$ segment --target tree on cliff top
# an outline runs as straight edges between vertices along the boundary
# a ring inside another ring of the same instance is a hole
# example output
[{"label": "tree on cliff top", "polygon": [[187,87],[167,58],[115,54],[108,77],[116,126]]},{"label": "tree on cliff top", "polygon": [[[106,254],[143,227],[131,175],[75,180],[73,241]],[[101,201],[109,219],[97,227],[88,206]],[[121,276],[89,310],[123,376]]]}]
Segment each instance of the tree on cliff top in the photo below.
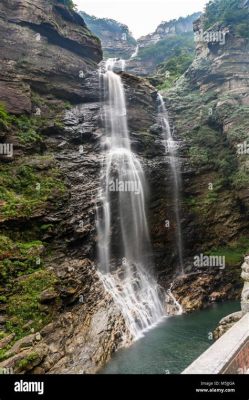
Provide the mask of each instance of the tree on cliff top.
[{"label": "tree on cliff top", "polygon": [[249,18],[249,8],[246,4],[244,0],[212,0],[206,5],[205,14],[205,28],[207,29],[217,22],[218,22],[229,27],[237,34],[242,37],[249,38],[249,26],[248,22]]},{"label": "tree on cliff top", "polygon": [[68,7],[69,9],[74,10],[76,7],[75,2],[74,4],[73,0],[57,0],[58,3],[61,3]]}]

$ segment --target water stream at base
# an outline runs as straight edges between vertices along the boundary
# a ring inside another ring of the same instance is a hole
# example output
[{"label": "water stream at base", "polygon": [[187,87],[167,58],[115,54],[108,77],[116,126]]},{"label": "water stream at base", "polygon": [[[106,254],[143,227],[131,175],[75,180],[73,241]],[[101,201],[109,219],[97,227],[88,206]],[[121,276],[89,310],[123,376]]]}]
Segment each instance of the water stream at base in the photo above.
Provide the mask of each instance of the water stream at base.
[{"label": "water stream at base", "polygon": [[106,289],[112,296],[116,304],[121,310],[133,339],[139,339],[145,331],[156,325],[164,317],[165,312],[160,295],[160,291],[153,274],[153,264],[146,210],[146,196],[147,188],[143,169],[138,157],[131,150],[131,145],[127,122],[127,113],[124,87],[120,76],[113,71],[118,67],[124,69],[122,60],[110,59],[106,61],[104,70],[101,75],[106,100],[104,108],[105,132],[105,139],[103,144],[104,154],[101,173],[101,185],[98,202],[96,223],[98,235],[99,275]]},{"label": "water stream at base", "polygon": [[240,310],[240,304],[237,300],[227,302],[214,304],[207,309],[193,312],[189,314],[185,314],[175,317],[170,317],[161,322],[156,328],[146,333],[142,339],[134,343],[129,347],[121,349],[113,355],[112,359],[108,363],[99,373],[102,374],[179,374],[213,343],[211,334],[222,318],[233,312]]}]

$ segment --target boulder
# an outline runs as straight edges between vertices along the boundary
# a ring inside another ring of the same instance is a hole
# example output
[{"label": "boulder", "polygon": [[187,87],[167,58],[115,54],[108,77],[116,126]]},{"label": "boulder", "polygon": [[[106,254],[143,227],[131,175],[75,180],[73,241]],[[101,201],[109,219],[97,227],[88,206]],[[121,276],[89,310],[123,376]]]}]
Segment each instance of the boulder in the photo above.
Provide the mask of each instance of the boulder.
[{"label": "boulder", "polygon": [[41,304],[45,304],[53,302],[59,296],[57,292],[52,288],[51,288],[43,291],[40,296],[40,302]]},{"label": "boulder", "polygon": [[13,333],[9,335],[0,340],[0,350],[4,348],[14,339],[15,335],[14,333]]}]

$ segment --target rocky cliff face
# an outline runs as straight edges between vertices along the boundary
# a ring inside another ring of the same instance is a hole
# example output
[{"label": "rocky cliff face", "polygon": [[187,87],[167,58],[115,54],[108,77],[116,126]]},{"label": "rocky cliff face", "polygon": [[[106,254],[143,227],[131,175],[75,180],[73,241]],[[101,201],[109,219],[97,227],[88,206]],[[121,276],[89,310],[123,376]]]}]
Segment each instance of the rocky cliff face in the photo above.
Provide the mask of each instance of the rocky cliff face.
[{"label": "rocky cliff face", "polygon": [[104,58],[116,58],[129,59],[134,52],[137,44],[135,39],[134,39],[127,26],[116,21],[111,19],[98,18],[91,16],[84,12],[80,12],[90,30],[101,40],[102,46],[104,53]]},{"label": "rocky cliff face", "polygon": [[[13,368],[15,372],[95,372],[110,356],[123,340],[121,332],[126,331],[123,320],[110,297],[105,293],[94,268],[94,204],[92,195],[96,192],[98,177],[99,158],[96,152],[100,126],[98,81],[97,64],[103,56],[99,40],[89,31],[81,17],[55,1],[42,0],[29,2],[17,0],[12,2],[2,1],[0,8],[0,28],[2,37],[0,82],[1,90],[0,124],[1,140],[14,147],[12,156],[1,154],[0,247],[0,336],[1,365]],[[78,365],[73,359],[77,352]],[[74,109],[72,104],[82,104]],[[65,115],[66,109],[72,109]]]},{"label": "rocky cliff face", "polygon": [[[101,49],[98,40],[87,29],[81,17],[54,1],[42,0],[38,3],[18,1],[14,4],[1,3],[1,32],[7,32],[2,47],[3,67],[1,71],[1,84],[5,87],[0,96],[0,115],[1,141],[13,145],[13,157],[3,154],[1,158],[0,199],[0,325],[1,329],[0,346],[1,366],[13,368],[15,372],[25,372],[38,373],[51,372],[83,373],[96,372],[119,346],[129,339],[123,319],[110,296],[105,292],[96,272],[96,240],[95,217],[96,197],[99,185],[99,173],[101,158],[101,139],[103,135],[97,61],[101,60]],[[153,127],[156,123],[156,91],[147,81],[123,73],[127,97],[127,104],[133,148],[140,156],[151,186],[165,179],[165,171],[159,171],[165,162],[163,158],[164,149]],[[152,208],[156,207],[156,194],[152,193]],[[154,238],[155,249],[160,246]]]},{"label": "rocky cliff face", "polygon": [[180,18],[177,20],[173,20],[161,23],[153,33],[139,38],[137,42],[139,49],[137,56],[130,60],[127,66],[127,70],[131,73],[140,76],[146,76],[153,75],[156,71],[158,65],[162,62],[166,62],[171,57],[175,55],[175,48],[177,49],[178,55],[182,48],[183,47],[187,47],[189,51],[194,50],[193,22],[200,16],[200,13],[195,13],[192,15],[184,18]]},{"label": "rocky cliff face", "polygon": [[[246,145],[248,138],[248,101],[249,91],[248,80],[249,76],[248,39],[236,35],[230,27],[230,33],[227,33],[225,43],[221,44],[214,41],[197,43],[197,57],[184,76],[177,82],[176,87],[165,94],[168,107],[175,124],[175,134],[183,143],[180,150],[183,174],[183,195],[185,256],[202,254],[226,256],[226,266],[223,271],[216,268],[186,269],[191,275],[180,280],[178,288],[181,304],[186,307],[197,307],[213,299],[230,298],[241,291],[240,271],[239,267],[244,254],[248,252],[248,214],[249,210],[248,183],[248,163]],[[198,20],[194,29],[199,32],[205,22],[205,18]],[[228,27],[215,25],[209,31],[226,31]]]},{"label": "rocky cliff face", "polygon": [[56,1],[41,0],[28,2],[16,0],[10,2],[3,0],[1,4],[0,34],[3,39],[1,54],[0,87],[1,93],[1,100],[5,102],[7,109],[14,113],[32,112],[32,106],[31,93],[36,92],[52,96],[74,102],[81,101],[94,97],[92,88],[81,81],[88,78],[96,67],[96,63],[102,59],[102,53],[99,40],[90,33],[83,20],[77,13],[68,9]]},{"label": "rocky cliff face", "polygon": [[193,22],[199,18],[201,13],[195,13],[190,16],[184,18],[182,17],[177,20],[164,21],[158,26],[154,32],[148,35],[142,37],[138,39],[138,43],[140,48],[148,47],[157,43],[161,40],[168,38],[170,36],[191,32],[193,31]]},{"label": "rocky cliff face", "polygon": [[[0,79],[0,136],[3,143],[13,145],[13,158],[7,154],[1,156],[0,173],[0,348],[1,366],[14,368],[15,372],[43,373],[48,372],[85,373],[96,372],[125,341],[130,339],[123,319],[109,294],[105,292],[96,271],[96,247],[95,210],[101,160],[101,140],[104,134],[100,98],[104,96],[99,90],[98,65],[102,54],[99,41],[86,27],[81,17],[54,1],[44,0],[27,2],[17,0],[11,3],[3,1],[0,7],[0,29],[4,40],[2,44]],[[187,72],[165,96],[175,137],[181,142],[179,154],[182,161],[183,181],[182,206],[186,277],[177,278],[178,259],[175,241],[174,205],[169,160],[165,155],[162,132],[157,122],[157,93],[147,80],[127,73],[121,73],[126,92],[128,121],[133,151],[137,153],[144,168],[150,190],[148,211],[156,269],[161,285],[166,288],[175,279],[174,293],[186,310],[201,308],[214,301],[238,297],[241,286],[239,277],[241,256],[248,248],[248,204],[247,157],[237,153],[238,146],[248,136],[248,40],[229,34],[223,47],[213,43],[198,44],[197,58]],[[193,257],[201,253],[226,255],[226,268],[222,270],[216,267],[193,267]],[[168,220],[173,221],[169,227],[164,223]]]}]

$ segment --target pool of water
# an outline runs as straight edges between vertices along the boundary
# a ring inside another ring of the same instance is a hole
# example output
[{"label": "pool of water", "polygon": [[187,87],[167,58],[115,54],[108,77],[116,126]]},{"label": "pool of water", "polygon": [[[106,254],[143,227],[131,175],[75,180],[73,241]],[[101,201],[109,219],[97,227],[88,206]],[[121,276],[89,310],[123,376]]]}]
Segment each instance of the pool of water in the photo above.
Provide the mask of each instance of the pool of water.
[{"label": "pool of water", "polygon": [[109,363],[99,372],[102,374],[179,374],[214,342],[210,339],[210,333],[214,330],[221,318],[233,312],[240,310],[240,306],[239,302],[226,302],[213,305],[207,309],[190,314],[166,318],[162,323],[155,328],[147,332],[143,338],[134,343],[129,348],[124,348],[115,353]]}]

